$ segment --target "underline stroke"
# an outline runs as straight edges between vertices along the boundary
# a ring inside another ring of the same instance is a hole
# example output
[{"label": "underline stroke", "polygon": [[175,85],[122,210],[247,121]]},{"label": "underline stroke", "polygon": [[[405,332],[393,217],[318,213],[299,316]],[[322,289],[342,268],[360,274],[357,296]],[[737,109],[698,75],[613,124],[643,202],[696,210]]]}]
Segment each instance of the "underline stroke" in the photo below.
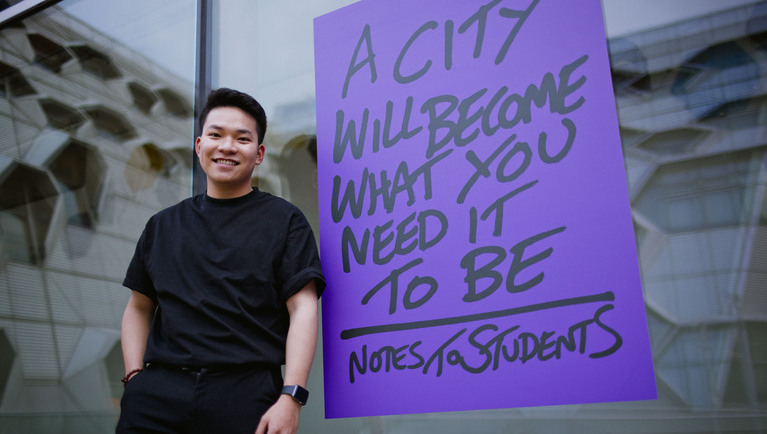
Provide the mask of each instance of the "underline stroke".
[{"label": "underline stroke", "polygon": [[345,340],[366,335],[425,328],[465,323],[494,318],[510,316],[561,307],[597,302],[611,302],[615,300],[614,292],[608,291],[598,294],[564,299],[540,303],[497,311],[453,317],[448,318],[371,326],[348,329],[341,332],[341,339]]}]

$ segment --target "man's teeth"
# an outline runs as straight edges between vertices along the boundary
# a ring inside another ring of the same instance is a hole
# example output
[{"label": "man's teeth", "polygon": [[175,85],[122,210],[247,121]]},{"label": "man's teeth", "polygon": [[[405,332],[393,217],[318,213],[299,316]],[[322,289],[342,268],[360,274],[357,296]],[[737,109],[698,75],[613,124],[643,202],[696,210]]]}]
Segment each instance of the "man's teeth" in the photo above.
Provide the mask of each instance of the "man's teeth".
[{"label": "man's teeth", "polygon": [[222,164],[233,166],[238,164],[235,161],[227,160],[218,159],[220,160],[215,160],[217,163]]}]

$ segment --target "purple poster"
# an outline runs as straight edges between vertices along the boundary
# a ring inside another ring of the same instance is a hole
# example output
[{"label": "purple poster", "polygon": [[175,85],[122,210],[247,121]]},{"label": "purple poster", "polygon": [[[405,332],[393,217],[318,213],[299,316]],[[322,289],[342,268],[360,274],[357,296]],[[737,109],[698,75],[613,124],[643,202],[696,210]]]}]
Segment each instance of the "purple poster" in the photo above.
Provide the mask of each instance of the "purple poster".
[{"label": "purple poster", "polygon": [[657,397],[601,10],[600,0],[442,0],[365,0],[315,19],[315,52],[321,253],[328,286],[322,301],[326,414],[328,418],[651,399]]}]

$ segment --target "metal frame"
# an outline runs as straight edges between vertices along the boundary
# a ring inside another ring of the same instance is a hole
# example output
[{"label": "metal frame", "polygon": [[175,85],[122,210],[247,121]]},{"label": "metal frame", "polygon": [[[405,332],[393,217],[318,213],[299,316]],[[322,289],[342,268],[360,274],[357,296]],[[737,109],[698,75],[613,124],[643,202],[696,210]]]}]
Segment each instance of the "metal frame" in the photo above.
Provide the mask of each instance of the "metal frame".
[{"label": "metal frame", "polygon": [[7,8],[0,11],[0,28],[12,22],[23,18],[59,2],[61,0],[23,0]]},{"label": "metal frame", "polygon": [[[199,114],[206,101],[208,95],[211,89],[212,61],[212,42],[213,34],[212,27],[213,13],[212,0],[197,0],[197,59],[195,79],[194,112],[194,132],[196,137],[201,133],[202,125],[199,125]],[[206,189],[206,177],[200,165],[196,152],[193,152],[193,159],[191,179],[191,195],[203,193]]]}]

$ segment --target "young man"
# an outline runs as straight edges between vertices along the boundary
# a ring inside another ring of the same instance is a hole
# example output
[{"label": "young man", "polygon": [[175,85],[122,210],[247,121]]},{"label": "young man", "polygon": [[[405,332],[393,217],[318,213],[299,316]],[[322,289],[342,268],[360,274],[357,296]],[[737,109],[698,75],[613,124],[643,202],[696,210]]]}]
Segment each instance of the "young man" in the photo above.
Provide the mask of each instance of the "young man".
[{"label": "young man", "polygon": [[[132,290],[122,321],[122,345],[126,375],[117,432],[217,433],[296,433],[300,409],[307,399],[306,385],[316,345],[318,299],[325,286],[312,230],[299,210],[286,201],[250,187],[253,168],[264,160],[266,119],[262,106],[249,95],[230,89],[219,89],[211,93],[199,119],[204,129],[196,141],[196,152],[207,179],[207,192],[185,200],[153,216],[147,224],[137,246],[123,284]],[[285,364],[284,383],[279,369]]]}]

